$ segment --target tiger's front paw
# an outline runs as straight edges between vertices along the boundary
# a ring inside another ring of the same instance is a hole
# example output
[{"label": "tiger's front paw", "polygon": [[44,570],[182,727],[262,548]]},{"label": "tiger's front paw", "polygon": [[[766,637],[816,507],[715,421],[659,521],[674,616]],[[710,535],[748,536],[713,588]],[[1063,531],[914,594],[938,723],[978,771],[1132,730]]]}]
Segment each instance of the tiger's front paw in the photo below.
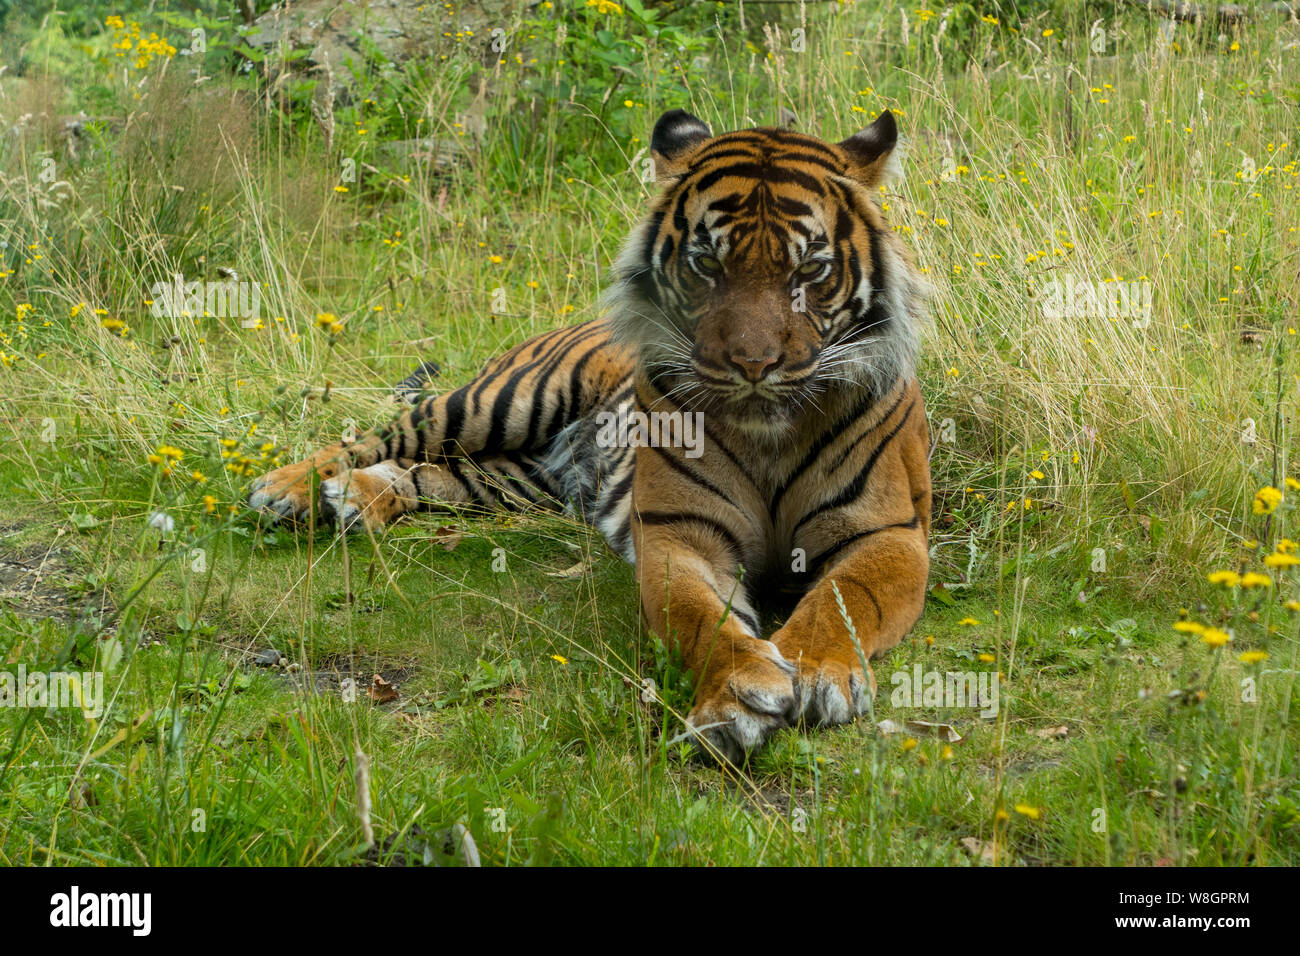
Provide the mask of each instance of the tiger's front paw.
[{"label": "tiger's front paw", "polygon": [[796,670],[769,641],[751,639],[754,647],[732,652],[725,667],[715,663],[687,720],[691,733],[706,751],[739,765],[747,753],[760,745],[771,732],[790,725],[795,715],[796,698],[792,678]]},{"label": "tiger's front paw", "polygon": [[783,631],[778,631],[773,637],[773,643],[796,665],[794,688],[797,720],[814,725],[833,725],[847,723],[868,712],[876,687],[874,675],[868,664],[865,676],[855,649],[846,640],[844,648],[819,648],[812,651],[800,647],[797,638]]}]

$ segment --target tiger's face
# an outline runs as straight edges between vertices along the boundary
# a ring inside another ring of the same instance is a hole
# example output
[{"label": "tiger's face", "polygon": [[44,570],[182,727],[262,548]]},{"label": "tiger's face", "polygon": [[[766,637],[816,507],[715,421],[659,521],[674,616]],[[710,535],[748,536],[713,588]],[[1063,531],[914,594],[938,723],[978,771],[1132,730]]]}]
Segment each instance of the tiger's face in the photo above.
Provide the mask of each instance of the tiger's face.
[{"label": "tiger's face", "polygon": [[832,391],[888,386],[914,364],[920,295],[918,278],[869,193],[881,180],[898,138],[895,120],[888,110],[865,131],[834,145],[786,129],[755,129],[713,136],[702,121],[678,109],[660,118],[652,138],[652,154],[663,191],[618,258],[610,311],[617,337],[638,349],[643,372],[673,404],[714,415],[743,430],[771,433],[819,404],[819,396]]}]

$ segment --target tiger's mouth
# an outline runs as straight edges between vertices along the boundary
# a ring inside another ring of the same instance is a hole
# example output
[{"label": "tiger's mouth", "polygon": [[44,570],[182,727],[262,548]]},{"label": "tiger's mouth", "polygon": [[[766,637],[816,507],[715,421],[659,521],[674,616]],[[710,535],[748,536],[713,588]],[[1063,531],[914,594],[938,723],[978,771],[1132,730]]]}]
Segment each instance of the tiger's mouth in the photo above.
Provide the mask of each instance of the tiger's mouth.
[{"label": "tiger's mouth", "polygon": [[792,418],[809,405],[816,389],[816,369],[802,370],[795,376],[778,369],[769,376],[756,382],[737,377],[722,378],[696,367],[688,384],[681,390],[691,395],[684,404],[734,424],[767,425]]}]

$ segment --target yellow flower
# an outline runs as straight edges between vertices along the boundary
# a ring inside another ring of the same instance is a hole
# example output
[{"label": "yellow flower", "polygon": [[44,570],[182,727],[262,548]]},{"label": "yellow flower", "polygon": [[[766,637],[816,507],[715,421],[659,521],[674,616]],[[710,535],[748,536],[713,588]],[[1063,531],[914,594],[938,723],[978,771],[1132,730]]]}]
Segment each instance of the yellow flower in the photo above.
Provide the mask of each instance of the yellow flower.
[{"label": "yellow flower", "polygon": [[568,663],[567,658],[561,655],[557,654],[553,654],[550,658],[563,665]]},{"label": "yellow flower", "polygon": [[1300,490],[1300,480],[1290,477],[1286,477],[1285,482],[1287,487],[1293,490]]},{"label": "yellow flower", "polygon": [[1008,820],[1009,816],[1004,809],[1000,808],[995,812],[995,822],[1000,823]]},{"label": "yellow flower", "polygon": [[1220,584],[1230,587],[1234,587],[1240,584],[1241,580],[1240,575],[1235,572],[1228,570],[1224,570],[1214,572],[1208,575],[1209,582],[1213,584]]},{"label": "yellow flower", "polygon": [[208,480],[207,476],[197,470],[193,470],[190,475],[191,479],[201,484],[205,484]]},{"label": "yellow flower", "polygon": [[1285,553],[1280,550],[1278,552],[1268,555],[1263,558],[1263,562],[1266,566],[1275,568],[1290,567],[1300,564],[1300,558],[1291,553]]},{"label": "yellow flower", "polygon": [[1042,812],[1036,807],[1025,804],[1016,804],[1014,808],[1017,813],[1027,817],[1033,820],[1039,820]]},{"label": "yellow flower", "polygon": [[1212,647],[1220,647],[1232,640],[1231,635],[1219,629],[1213,628],[1207,628],[1201,636],[1203,642]]},{"label": "yellow flower", "polygon": [[216,512],[216,498],[211,495],[205,495],[203,499],[206,513],[211,514]]},{"label": "yellow flower", "polygon": [[1248,651],[1240,655],[1238,659],[1243,663],[1248,664],[1258,663],[1268,659],[1269,656],[1267,652],[1255,650],[1256,651]]},{"label": "yellow flower", "polygon": [[1265,515],[1272,514],[1283,499],[1283,495],[1280,490],[1272,486],[1265,486],[1256,493],[1253,503],[1253,513],[1257,515]]},{"label": "yellow flower", "polygon": [[914,738],[910,737],[902,742],[902,749],[904,752],[908,752],[914,749],[918,746],[918,741]]},{"label": "yellow flower", "polygon": [[315,320],[316,326],[334,336],[343,330],[343,325],[333,313],[317,313]]},{"label": "yellow flower", "polygon": [[1300,546],[1294,541],[1288,538],[1283,538],[1278,543],[1276,547],[1277,551],[1281,553],[1288,554],[1295,553]]},{"label": "yellow flower", "polygon": [[995,657],[993,655],[986,653],[982,653],[978,655],[978,660],[985,663],[991,663],[995,661]]},{"label": "yellow flower", "polygon": [[1241,585],[1243,588],[1264,587],[1271,587],[1273,582],[1271,578],[1266,575],[1256,572],[1249,572],[1241,577]]},{"label": "yellow flower", "polygon": [[1173,628],[1178,631],[1186,633],[1200,634],[1204,634],[1206,630],[1205,626],[1199,623],[1188,620],[1181,620],[1173,623]]},{"label": "yellow flower", "polygon": [[1284,605],[1285,608],[1293,612],[1300,612],[1300,601],[1294,600],[1288,600]]},{"label": "yellow flower", "polygon": [[965,617],[958,622],[958,626],[974,626],[979,625],[980,622],[976,619],[972,617]]}]

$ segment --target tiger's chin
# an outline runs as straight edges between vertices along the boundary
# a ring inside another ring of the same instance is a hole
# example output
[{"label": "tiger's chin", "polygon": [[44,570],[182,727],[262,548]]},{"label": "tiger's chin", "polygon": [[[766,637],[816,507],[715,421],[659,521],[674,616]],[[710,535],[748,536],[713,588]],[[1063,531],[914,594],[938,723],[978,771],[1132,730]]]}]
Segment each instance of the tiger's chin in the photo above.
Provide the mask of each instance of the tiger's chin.
[{"label": "tiger's chin", "polygon": [[788,436],[795,426],[799,416],[796,404],[789,400],[769,398],[756,393],[745,397],[718,401],[710,411],[711,416],[726,427],[751,439],[760,440],[781,440]]}]

